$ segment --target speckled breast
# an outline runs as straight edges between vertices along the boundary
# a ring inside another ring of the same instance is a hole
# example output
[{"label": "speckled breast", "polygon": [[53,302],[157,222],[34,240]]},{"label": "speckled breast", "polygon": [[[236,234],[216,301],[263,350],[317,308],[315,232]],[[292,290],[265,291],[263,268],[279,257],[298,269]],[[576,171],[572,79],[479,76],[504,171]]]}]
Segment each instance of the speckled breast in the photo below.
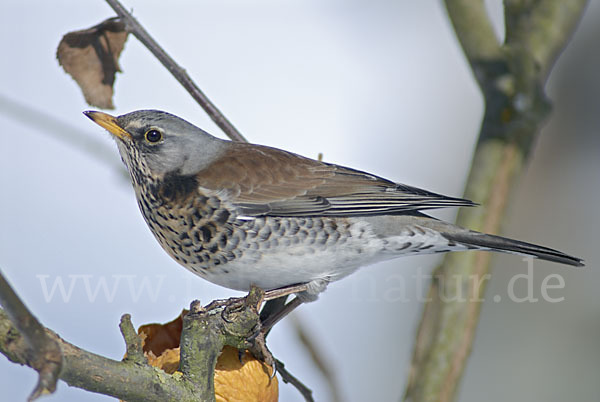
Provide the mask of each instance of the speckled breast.
[{"label": "speckled breast", "polygon": [[[211,281],[222,284],[220,280],[212,280],[210,276],[228,274],[230,269],[239,269],[239,263],[243,263],[252,271],[265,260],[271,261],[274,255],[283,263],[290,262],[293,270],[294,257],[304,258],[307,254],[315,258],[326,249],[333,249],[344,244],[351,236],[350,229],[351,223],[343,219],[314,217],[302,218],[275,217],[239,218],[235,210],[219,197],[203,195],[196,191],[194,196],[183,197],[164,186],[153,190],[151,185],[149,191],[137,192],[139,206],[144,217],[151,230],[163,248],[180,264]],[[225,286],[236,288],[245,286],[235,286],[226,281]],[[261,282],[259,277],[256,282]]]}]

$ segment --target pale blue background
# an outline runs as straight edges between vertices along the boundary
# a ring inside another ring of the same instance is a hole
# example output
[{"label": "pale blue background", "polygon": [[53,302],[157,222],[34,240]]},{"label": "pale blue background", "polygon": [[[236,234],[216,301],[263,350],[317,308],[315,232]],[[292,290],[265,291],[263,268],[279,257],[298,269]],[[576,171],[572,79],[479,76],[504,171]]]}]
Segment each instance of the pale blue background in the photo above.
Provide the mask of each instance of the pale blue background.
[{"label": "pale blue background", "polygon": [[[482,114],[482,99],[466,65],[440,1],[174,1],[129,1],[125,4],[250,140],[314,157],[322,151],[325,160],[366,170],[397,181],[460,197]],[[103,1],[4,1],[0,6],[0,47],[4,50],[0,67],[0,268],[40,320],[69,341],[88,350],[119,359],[124,350],[117,326],[121,313],[131,312],[135,324],[170,320],[195,297],[205,302],[237,294],[206,282],[182,269],[160,249],[141,218],[129,183],[124,180],[116,149],[109,136],[80,113],[89,108],[75,84],[58,66],[54,54],[62,34],[88,27],[114,14]],[[552,293],[566,298],[562,303],[513,303],[506,296],[510,277],[526,271],[526,264],[513,255],[497,257],[479,330],[459,396],[459,401],[594,401],[600,392],[600,295],[598,232],[600,195],[599,76],[600,4],[593,0],[578,32],[556,67],[547,89],[555,108],[535,148],[504,225],[504,234],[558,248],[585,258],[589,268],[581,271],[538,261],[535,265],[534,285],[537,297],[544,276],[555,272],[565,277],[565,289]],[[398,400],[405,386],[415,331],[422,308],[418,295],[425,291],[428,283],[415,277],[428,273],[440,257],[411,257],[368,268],[330,287],[318,302],[302,307],[296,315],[322,350],[323,358],[334,370],[345,401]],[[121,62],[124,73],[116,78],[116,114],[147,107],[171,111],[218,135],[222,135],[187,94],[134,38],[129,38]],[[317,400],[330,400],[328,389],[287,321],[277,326],[268,340],[273,353],[313,390]],[[36,382],[35,372],[0,359],[2,400],[24,400]],[[68,303],[57,294],[46,302],[39,274],[62,278],[68,287],[69,275],[79,275]],[[87,401],[108,399],[60,384],[57,393],[45,400]],[[82,275],[87,275],[93,288],[104,279],[112,290],[116,275],[123,275],[113,296],[100,292],[93,302],[87,297]],[[143,301],[131,293],[126,275],[135,275],[136,283],[145,280],[157,291],[154,299],[144,290]],[[281,384],[281,401],[302,400],[292,387]],[[501,35],[498,2],[490,2]],[[443,211],[437,215],[452,220],[456,211]],[[35,109],[39,114],[26,113],[18,104]],[[500,303],[493,302],[494,294],[503,297]],[[44,115],[63,123],[51,123]]]}]

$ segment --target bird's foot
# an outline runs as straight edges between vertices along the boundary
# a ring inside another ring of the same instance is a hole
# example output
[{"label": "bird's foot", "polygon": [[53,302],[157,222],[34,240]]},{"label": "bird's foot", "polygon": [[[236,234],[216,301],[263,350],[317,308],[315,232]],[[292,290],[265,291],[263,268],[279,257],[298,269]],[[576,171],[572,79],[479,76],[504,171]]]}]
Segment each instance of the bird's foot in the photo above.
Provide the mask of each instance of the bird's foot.
[{"label": "bird's foot", "polygon": [[265,338],[266,332],[263,331],[263,328],[259,328],[257,332],[247,339],[251,344],[251,345],[247,350],[257,359],[263,362],[271,367],[271,373],[270,378],[273,378],[276,374],[277,371],[276,366],[276,361],[273,355],[267,347]]}]

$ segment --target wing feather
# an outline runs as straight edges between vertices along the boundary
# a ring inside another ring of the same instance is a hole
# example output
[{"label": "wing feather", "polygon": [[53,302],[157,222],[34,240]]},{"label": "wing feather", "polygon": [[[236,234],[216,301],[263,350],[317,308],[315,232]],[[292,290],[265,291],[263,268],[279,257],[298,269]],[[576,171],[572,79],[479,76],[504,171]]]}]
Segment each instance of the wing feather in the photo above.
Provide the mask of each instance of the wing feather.
[{"label": "wing feather", "polygon": [[200,187],[216,191],[226,190],[243,216],[345,216],[390,214],[436,208],[467,206],[474,206],[472,202],[464,199],[448,197],[406,185],[395,183],[377,176],[349,168],[317,161],[274,148],[236,142],[232,142],[227,151],[213,163],[197,174]]}]

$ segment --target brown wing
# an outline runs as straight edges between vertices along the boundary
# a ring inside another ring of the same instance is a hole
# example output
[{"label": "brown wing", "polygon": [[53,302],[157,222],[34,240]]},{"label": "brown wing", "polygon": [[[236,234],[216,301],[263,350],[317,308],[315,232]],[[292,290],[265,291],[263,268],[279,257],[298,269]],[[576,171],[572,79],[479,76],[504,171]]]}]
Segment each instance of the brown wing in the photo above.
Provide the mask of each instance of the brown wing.
[{"label": "brown wing", "polygon": [[425,209],[474,205],[471,201],[448,197],[397,183],[363,172],[332,164],[324,163],[274,148],[242,143],[233,143],[218,160],[197,174],[199,186],[217,191],[223,189],[228,191],[243,215],[252,216],[342,216],[391,214]]}]

